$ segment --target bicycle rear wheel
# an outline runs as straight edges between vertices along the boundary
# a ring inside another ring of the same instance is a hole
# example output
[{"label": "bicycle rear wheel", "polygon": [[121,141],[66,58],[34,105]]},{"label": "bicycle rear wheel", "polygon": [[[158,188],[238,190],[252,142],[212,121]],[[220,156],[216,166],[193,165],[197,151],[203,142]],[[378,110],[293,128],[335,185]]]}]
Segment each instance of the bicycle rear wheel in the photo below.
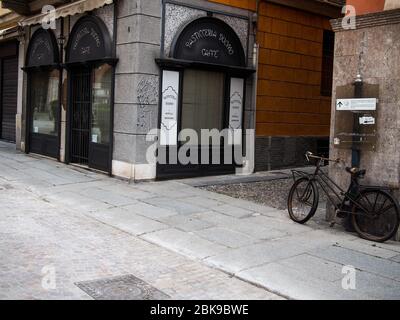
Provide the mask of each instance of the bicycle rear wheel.
[{"label": "bicycle rear wheel", "polygon": [[398,230],[400,218],[399,207],[397,201],[387,192],[377,189],[372,189],[368,190],[361,190],[358,202],[360,206],[354,204],[353,209],[352,221],[355,229],[359,236],[367,240],[378,242],[384,242],[394,237]]},{"label": "bicycle rear wheel", "polygon": [[316,186],[313,182],[306,178],[302,178],[297,180],[291,189],[289,194],[288,201],[288,211],[290,216],[292,220],[298,223],[303,224],[310,220],[314,215],[318,207],[319,197],[318,190]]}]

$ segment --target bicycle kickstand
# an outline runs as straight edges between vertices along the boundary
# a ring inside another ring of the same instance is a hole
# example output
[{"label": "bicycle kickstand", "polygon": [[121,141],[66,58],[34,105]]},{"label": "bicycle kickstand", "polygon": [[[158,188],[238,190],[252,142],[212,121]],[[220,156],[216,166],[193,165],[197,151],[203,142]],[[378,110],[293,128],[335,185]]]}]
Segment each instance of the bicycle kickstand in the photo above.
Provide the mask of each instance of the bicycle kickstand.
[{"label": "bicycle kickstand", "polygon": [[338,215],[338,211],[335,211],[334,217],[333,215],[331,222],[330,220],[330,228],[333,228],[336,224],[337,223],[336,220]]}]

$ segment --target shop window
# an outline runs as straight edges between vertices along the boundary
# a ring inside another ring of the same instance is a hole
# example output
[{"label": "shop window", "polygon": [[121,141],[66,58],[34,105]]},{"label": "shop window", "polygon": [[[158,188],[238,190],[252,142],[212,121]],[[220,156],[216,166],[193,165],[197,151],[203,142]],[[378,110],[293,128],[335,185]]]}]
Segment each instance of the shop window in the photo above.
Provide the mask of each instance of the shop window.
[{"label": "shop window", "polygon": [[335,36],[334,32],[328,30],[324,30],[323,41],[323,52],[322,61],[321,96],[332,96],[333,74],[334,52],[335,40]]},{"label": "shop window", "polygon": [[105,64],[94,70],[93,93],[92,116],[92,142],[100,144],[110,144],[110,120],[111,106],[112,74],[112,66]]},{"label": "shop window", "polygon": [[201,129],[213,129],[222,130],[224,127],[224,79],[225,77],[223,73],[195,70],[188,69],[184,71],[183,97],[182,118],[182,129],[191,129],[196,131],[200,138]]},{"label": "shop window", "polygon": [[57,136],[57,125],[59,102],[59,70],[52,70],[54,71],[33,72],[31,77],[32,87],[31,97],[32,119],[32,132],[38,134],[42,134],[54,136]]}]

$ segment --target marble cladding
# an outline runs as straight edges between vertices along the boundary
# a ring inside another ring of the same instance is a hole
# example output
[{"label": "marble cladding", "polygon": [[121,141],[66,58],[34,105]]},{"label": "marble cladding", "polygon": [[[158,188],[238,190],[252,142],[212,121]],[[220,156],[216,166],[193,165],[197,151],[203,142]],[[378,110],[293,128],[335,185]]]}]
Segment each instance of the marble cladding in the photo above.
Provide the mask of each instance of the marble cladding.
[{"label": "marble cladding", "polygon": [[[335,63],[334,70],[334,87],[333,96],[335,100],[338,87],[352,84],[357,74],[360,73],[365,83],[372,85],[379,85],[379,90],[377,147],[375,152],[361,151],[361,167],[367,169],[366,184],[383,185],[395,188],[400,188],[400,160],[398,153],[400,146],[400,88],[399,84],[400,74],[400,24],[391,24],[336,33]],[[349,181],[349,176],[343,169],[333,165],[330,171],[332,176],[344,187]],[[351,151],[333,148],[333,141],[331,141],[331,157],[335,158],[339,157],[344,159],[349,165],[351,162]],[[334,134],[336,110],[333,102],[332,107],[332,137]]]},{"label": "marble cladding", "polygon": [[[174,39],[185,25],[194,19],[207,16],[207,11],[174,4],[167,3],[165,9],[165,25],[164,48],[164,53],[166,56],[170,56],[171,47]],[[214,17],[222,20],[232,27],[239,37],[245,52],[247,53],[248,43],[249,23],[247,19],[220,14],[215,14]]]}]

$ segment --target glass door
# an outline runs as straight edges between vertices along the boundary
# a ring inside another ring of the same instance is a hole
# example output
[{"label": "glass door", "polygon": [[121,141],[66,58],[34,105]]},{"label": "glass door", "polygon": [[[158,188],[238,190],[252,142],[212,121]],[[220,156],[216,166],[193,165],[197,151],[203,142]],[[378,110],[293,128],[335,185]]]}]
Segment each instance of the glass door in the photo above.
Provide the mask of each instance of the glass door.
[{"label": "glass door", "polygon": [[60,70],[53,70],[51,71],[36,71],[31,73],[29,77],[30,81],[30,121],[29,144],[29,151],[32,152],[56,158],[59,156],[59,116],[60,112],[59,95],[59,84]]},{"label": "glass door", "polygon": [[71,118],[71,141],[70,146],[71,162],[82,165],[89,165],[89,147],[90,125],[91,94],[91,70],[88,68],[73,70],[71,79],[72,89]]},{"label": "glass door", "polygon": [[86,68],[73,71],[71,79],[72,88],[71,125],[71,162],[88,166],[95,169],[108,172],[110,167],[109,161],[110,157],[111,110],[112,88],[112,67],[108,65],[103,65],[95,68]]},{"label": "glass door", "polygon": [[[235,168],[234,163],[225,163],[225,147],[224,142],[225,129],[228,129],[228,124],[229,108],[227,89],[227,75],[223,72],[193,69],[187,69],[179,73],[182,79],[179,91],[180,101],[179,106],[178,127],[177,125],[178,136],[190,130],[195,136],[193,140],[188,138],[184,141],[180,141],[176,144],[170,143],[165,146],[161,145],[160,148],[162,154],[167,153],[166,158],[167,164],[159,164],[157,168],[157,176],[161,179],[166,178],[199,176],[208,175],[233,173]],[[202,134],[205,130],[208,134],[216,134],[215,138],[204,141]],[[175,153],[180,156],[171,156],[171,153]],[[177,161],[177,163],[171,163],[171,159]],[[184,159],[181,159],[185,153]]]},{"label": "glass door", "polygon": [[89,163],[90,167],[104,171],[109,171],[110,163],[111,126],[112,98],[112,75],[113,67],[107,64],[105,64],[93,69],[92,77],[91,118],[91,131],[89,147]]}]

